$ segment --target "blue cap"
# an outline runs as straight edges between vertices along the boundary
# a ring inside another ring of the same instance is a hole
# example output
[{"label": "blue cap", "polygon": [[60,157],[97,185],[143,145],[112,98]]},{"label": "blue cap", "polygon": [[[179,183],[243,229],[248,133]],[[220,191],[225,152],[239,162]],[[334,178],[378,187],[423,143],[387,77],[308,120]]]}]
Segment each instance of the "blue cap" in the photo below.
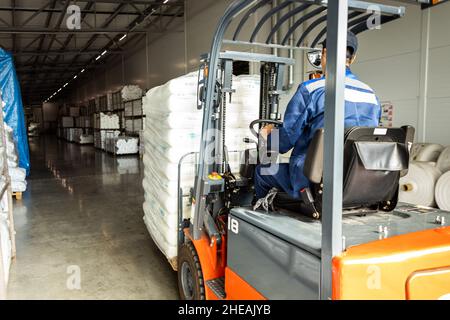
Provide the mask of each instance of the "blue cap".
[{"label": "blue cap", "polygon": [[[358,48],[358,40],[356,36],[353,32],[349,31],[347,33],[347,48],[351,49],[351,54],[353,57],[356,53]],[[326,39],[321,43],[324,49],[325,47],[326,49],[326,43],[327,39]]]}]

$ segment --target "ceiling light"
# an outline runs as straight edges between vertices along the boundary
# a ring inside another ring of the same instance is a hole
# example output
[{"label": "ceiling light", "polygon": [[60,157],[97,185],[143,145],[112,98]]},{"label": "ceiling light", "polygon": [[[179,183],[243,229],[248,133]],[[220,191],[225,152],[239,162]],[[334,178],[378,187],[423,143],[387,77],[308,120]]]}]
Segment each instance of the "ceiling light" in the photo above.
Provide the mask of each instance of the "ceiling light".
[{"label": "ceiling light", "polygon": [[101,56],[97,56],[95,60],[97,61],[98,60],[102,57]]},{"label": "ceiling light", "polygon": [[73,79],[77,79],[78,75],[75,75]]},{"label": "ceiling light", "polygon": [[164,0],[163,4],[165,4],[170,0]]},{"label": "ceiling light", "polygon": [[121,41],[127,37],[127,34],[125,34],[118,40]]},{"label": "ceiling light", "polygon": [[82,73],[86,70],[84,69],[82,69],[81,72]]},{"label": "ceiling light", "polygon": [[105,52],[102,52],[101,56],[105,55],[107,52],[107,50],[103,51]]}]

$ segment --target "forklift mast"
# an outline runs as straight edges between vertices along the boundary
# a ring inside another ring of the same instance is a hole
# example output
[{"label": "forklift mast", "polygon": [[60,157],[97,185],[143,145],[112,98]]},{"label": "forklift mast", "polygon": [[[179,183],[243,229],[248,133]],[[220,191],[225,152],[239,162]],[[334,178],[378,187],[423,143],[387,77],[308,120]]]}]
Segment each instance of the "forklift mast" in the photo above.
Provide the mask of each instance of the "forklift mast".
[{"label": "forklift mast", "polygon": [[[202,65],[199,72],[198,108],[203,110],[202,137],[193,196],[193,209],[189,229],[194,240],[200,240],[204,231],[212,227],[210,216],[221,206],[219,194],[224,191],[225,185],[223,179],[210,179],[212,173],[222,173],[227,171],[227,154],[225,144],[226,105],[228,96],[233,94],[232,80],[233,70],[233,61],[259,62],[261,67],[260,120],[280,121],[279,97],[283,90],[284,74],[287,66],[294,63],[293,59],[264,54],[230,51],[222,52],[222,46],[248,46],[252,48],[299,50],[319,50],[314,46],[326,37],[327,41],[327,61],[325,129],[324,197],[323,204],[322,234],[321,299],[330,299],[332,292],[332,258],[342,252],[342,171],[343,165],[344,105],[346,40],[347,28],[356,34],[370,29],[366,21],[372,15],[377,15],[381,24],[403,17],[406,8],[362,1],[348,0],[331,1],[323,0],[236,0],[226,10],[217,27],[209,54],[202,57]],[[240,38],[241,32],[251,17],[257,10],[267,8],[248,41]],[[256,42],[263,26],[277,16],[280,16],[265,42]],[[232,22],[241,18],[231,40],[225,39],[225,35]],[[276,40],[274,35],[281,32],[287,26],[288,32]],[[299,30],[304,30],[297,42],[291,40]],[[308,46],[308,40],[314,30],[317,34]],[[295,23],[290,23],[294,17],[303,14]],[[374,4],[378,10],[373,13]],[[306,23],[309,27],[303,28]]]}]

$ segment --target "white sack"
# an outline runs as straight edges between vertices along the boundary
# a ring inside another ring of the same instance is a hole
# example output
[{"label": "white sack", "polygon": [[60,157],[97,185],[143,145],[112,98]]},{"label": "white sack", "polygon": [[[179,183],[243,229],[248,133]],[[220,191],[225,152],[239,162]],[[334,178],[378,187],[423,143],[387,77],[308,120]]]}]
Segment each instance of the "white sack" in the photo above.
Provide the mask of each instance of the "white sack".
[{"label": "white sack", "polygon": [[432,162],[436,162],[438,159],[441,153],[444,148],[443,146],[439,144],[425,143],[416,143],[412,145],[410,159],[411,161]]},{"label": "white sack", "polygon": [[446,172],[450,171],[450,146],[449,146],[442,151],[437,161],[437,166],[442,173],[446,173]]}]

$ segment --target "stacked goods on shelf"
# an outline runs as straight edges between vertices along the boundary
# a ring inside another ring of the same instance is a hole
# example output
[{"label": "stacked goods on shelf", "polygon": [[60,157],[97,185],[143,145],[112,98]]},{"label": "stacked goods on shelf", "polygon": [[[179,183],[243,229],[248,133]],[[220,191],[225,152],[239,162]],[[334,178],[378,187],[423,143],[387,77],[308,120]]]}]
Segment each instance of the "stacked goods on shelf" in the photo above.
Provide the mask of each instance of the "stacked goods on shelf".
[{"label": "stacked goods on shelf", "polygon": [[[178,164],[181,157],[189,152],[198,152],[200,147],[200,141],[203,113],[197,109],[197,73],[192,73],[173,80],[162,86],[150,90],[143,99],[145,118],[144,140],[145,144],[144,161],[144,178],[145,202],[143,206],[145,214],[144,221],[152,237],[161,250],[166,256],[173,266],[176,265],[177,245],[177,203],[178,191],[177,182]],[[233,87],[237,92],[233,94],[231,103],[227,103],[227,144],[228,150],[243,150],[247,148],[242,139],[250,135],[248,128],[250,122],[258,118],[259,102],[259,77],[251,76],[242,76],[234,79]],[[185,157],[181,172],[181,186],[184,193],[188,193],[194,184],[195,170],[195,155]],[[235,171],[239,164],[238,153],[230,153],[230,165]],[[189,217],[191,208],[188,198],[183,198],[183,213],[185,217]]]},{"label": "stacked goods on shelf", "polygon": [[76,118],[75,119],[75,127],[82,128],[91,128],[91,117],[87,116],[80,116]]},{"label": "stacked goods on shelf", "polygon": [[41,124],[32,122],[29,124],[28,131],[28,136],[32,137],[39,136],[40,132],[40,125]]},{"label": "stacked goods on shelf", "polygon": [[113,94],[111,93],[107,93],[106,98],[107,96],[107,109],[108,111],[112,111],[113,109]]},{"label": "stacked goods on shelf", "polygon": [[72,117],[63,116],[62,118],[61,116],[60,126],[64,128],[70,128],[74,127],[74,118]]},{"label": "stacked goods on shelf", "polygon": [[125,101],[129,101],[139,99],[142,97],[143,93],[142,89],[139,86],[135,85],[127,85],[123,87],[121,91],[122,100]]},{"label": "stacked goods on shelf", "polygon": [[411,161],[408,174],[400,179],[399,201],[429,207],[438,207],[443,210],[450,210],[450,147],[444,148],[441,144],[425,143],[418,143],[412,145],[410,157]]},{"label": "stacked goods on shelf", "polygon": [[99,130],[94,132],[94,146],[99,149],[107,151],[106,150],[107,144],[107,140],[110,139],[114,139],[120,136],[120,131],[118,130]]},{"label": "stacked goods on shelf", "polygon": [[125,131],[129,133],[138,134],[143,128],[143,124],[144,120],[142,118],[134,119],[129,119],[125,118]]},{"label": "stacked goods on shelf", "polygon": [[136,137],[121,136],[119,137],[106,137],[106,151],[112,153],[116,155],[126,155],[137,154],[139,151],[139,139]]},{"label": "stacked goods on shelf", "polygon": [[76,141],[80,144],[93,144],[94,142],[94,135],[90,134],[81,134],[79,138],[79,141]]},{"label": "stacked goods on shelf", "polygon": [[139,153],[141,157],[143,157],[145,148],[144,130],[141,130],[139,133]]},{"label": "stacked goods on shelf", "polygon": [[121,91],[117,91],[119,92],[112,93],[112,108],[113,110],[117,110],[122,109],[122,100]]},{"label": "stacked goods on shelf", "polygon": [[80,115],[80,108],[78,107],[70,107],[70,109],[69,113],[70,117],[79,117]]},{"label": "stacked goods on shelf", "polygon": [[119,117],[117,114],[113,114],[109,115],[104,113],[101,113],[96,115],[94,126],[95,129],[101,129],[99,130],[108,129],[120,129],[120,124]]}]

